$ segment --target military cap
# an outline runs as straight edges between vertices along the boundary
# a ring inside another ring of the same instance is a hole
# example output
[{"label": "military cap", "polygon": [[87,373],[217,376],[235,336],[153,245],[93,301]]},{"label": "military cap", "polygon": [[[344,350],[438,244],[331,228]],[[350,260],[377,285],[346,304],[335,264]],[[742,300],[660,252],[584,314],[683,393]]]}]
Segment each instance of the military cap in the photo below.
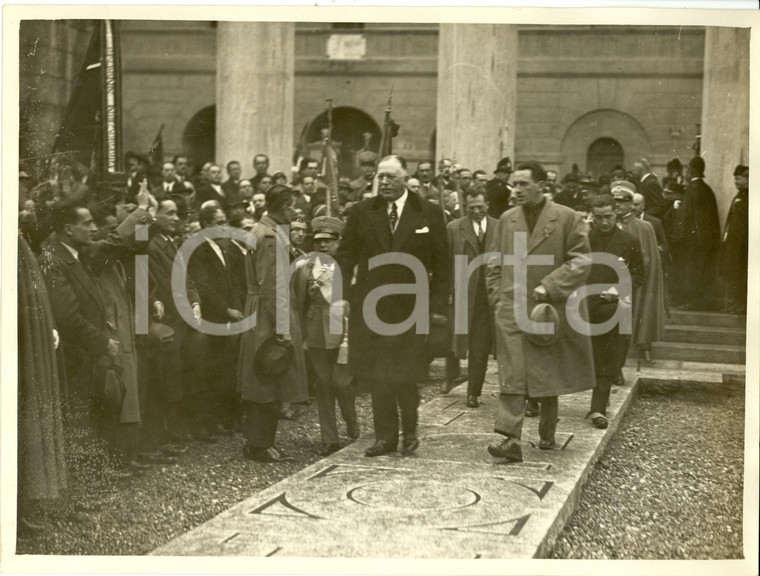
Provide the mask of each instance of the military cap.
[{"label": "military cap", "polygon": [[512,173],[512,162],[510,157],[505,157],[498,162],[495,172],[503,172]]},{"label": "military cap", "polygon": [[300,229],[307,230],[307,225],[303,220],[299,218],[300,219],[295,219],[290,222],[290,228],[293,229]]},{"label": "military cap", "polygon": [[374,165],[377,161],[377,154],[371,151],[367,151],[365,150],[358,154],[358,160],[359,164],[372,164]]},{"label": "military cap", "polygon": [[624,197],[629,200],[633,200],[634,194],[636,190],[635,185],[627,181],[621,180],[616,180],[611,183],[611,193],[614,198],[620,198]]},{"label": "military cap", "polygon": [[323,238],[338,239],[341,235],[345,224],[338,218],[326,216],[318,216],[312,220],[313,237],[315,240]]}]

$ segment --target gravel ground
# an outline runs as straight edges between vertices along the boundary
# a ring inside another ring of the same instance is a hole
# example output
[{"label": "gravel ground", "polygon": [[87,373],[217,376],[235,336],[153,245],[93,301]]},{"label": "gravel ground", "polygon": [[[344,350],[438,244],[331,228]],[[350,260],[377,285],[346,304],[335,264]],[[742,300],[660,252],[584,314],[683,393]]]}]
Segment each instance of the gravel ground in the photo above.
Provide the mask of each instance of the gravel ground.
[{"label": "gravel ground", "polygon": [[[123,479],[88,474],[85,480],[86,501],[98,500],[104,503],[100,510],[88,512],[91,522],[75,521],[65,511],[72,509],[69,504],[55,508],[43,517],[48,527],[43,533],[18,537],[17,554],[90,555],[142,555],[201,524],[248,497],[280,481],[322,458],[316,400],[307,405],[296,405],[302,413],[296,421],[280,420],[277,436],[277,445],[294,458],[294,462],[273,465],[254,462],[242,459],[243,438],[239,435],[219,439],[217,444],[211,445],[194,442],[176,465],[157,466],[141,476]],[[367,393],[357,396],[356,406],[363,438],[373,437],[371,399]],[[431,366],[431,379],[419,386],[422,403],[438,395],[438,387],[444,377],[443,364],[437,363]],[[339,432],[344,443],[348,443],[344,426],[339,416]]]},{"label": "gravel ground", "polygon": [[744,387],[706,386],[698,384],[668,385],[648,383],[625,416],[618,431],[590,474],[574,514],[557,541],[550,557],[562,559],[742,559]]}]

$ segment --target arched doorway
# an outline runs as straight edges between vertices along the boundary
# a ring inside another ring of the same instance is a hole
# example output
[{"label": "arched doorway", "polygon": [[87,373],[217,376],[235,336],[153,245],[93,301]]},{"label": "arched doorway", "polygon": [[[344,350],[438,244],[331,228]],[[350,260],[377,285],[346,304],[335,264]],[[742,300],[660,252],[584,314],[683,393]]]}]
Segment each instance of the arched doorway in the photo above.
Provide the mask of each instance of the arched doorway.
[{"label": "arched doorway", "polygon": [[611,142],[615,143],[620,150],[620,154],[625,158],[632,159],[651,156],[651,146],[649,137],[642,125],[632,116],[624,112],[613,109],[599,109],[584,114],[576,119],[565,132],[561,143],[562,163],[560,169],[562,175],[570,173],[573,163],[577,163],[583,170],[583,156],[586,155],[586,170],[594,170],[595,174],[599,174],[588,162],[590,149],[596,142],[601,141],[597,148],[599,156],[614,153]]},{"label": "arched doorway", "polygon": [[622,146],[614,138],[603,137],[595,140],[589,147],[587,152],[586,171],[591,172],[597,177],[602,174],[610,174],[616,165],[624,165],[624,154]]},{"label": "arched doorway", "polygon": [[187,124],[183,133],[183,151],[189,156],[190,164],[198,169],[206,162],[214,161],[215,157],[215,134],[216,112],[215,106],[213,105],[202,109],[193,116]]},{"label": "arched doorway", "polygon": [[[332,139],[336,146],[339,158],[339,173],[343,176],[358,177],[358,170],[356,160],[357,151],[367,149],[377,152],[379,148],[381,136],[380,128],[373,118],[361,110],[356,108],[343,106],[334,108],[332,112]],[[322,131],[328,127],[327,111],[320,114],[310,122],[305,135],[306,151],[301,154],[314,158],[321,159],[321,144],[323,140]]]}]

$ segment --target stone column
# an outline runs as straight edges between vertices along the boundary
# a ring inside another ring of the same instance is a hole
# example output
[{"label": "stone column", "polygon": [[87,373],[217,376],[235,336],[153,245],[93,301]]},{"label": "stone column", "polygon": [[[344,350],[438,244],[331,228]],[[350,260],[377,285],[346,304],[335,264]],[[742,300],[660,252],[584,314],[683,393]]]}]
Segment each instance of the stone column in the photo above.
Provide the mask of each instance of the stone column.
[{"label": "stone column", "polygon": [[232,160],[241,161],[244,177],[253,174],[252,159],[256,153],[266,153],[270,159],[270,172],[280,170],[289,175],[292,164],[293,143],[294,71],[294,23],[264,22],[219,22],[217,32],[216,121],[216,161],[222,165]]},{"label": "stone column", "polygon": [[706,30],[702,112],[702,131],[701,152],[706,164],[705,180],[713,188],[717,199],[721,223],[725,222],[730,203],[736,191],[733,181],[733,170],[738,163],[749,165],[749,65],[750,36],[749,29],[709,27]]},{"label": "stone column", "polygon": [[490,177],[499,160],[507,155],[514,161],[517,59],[517,26],[500,24],[441,24],[439,34],[438,81],[436,143],[438,160],[444,157],[454,158],[456,162],[473,170],[481,168],[487,171]]}]

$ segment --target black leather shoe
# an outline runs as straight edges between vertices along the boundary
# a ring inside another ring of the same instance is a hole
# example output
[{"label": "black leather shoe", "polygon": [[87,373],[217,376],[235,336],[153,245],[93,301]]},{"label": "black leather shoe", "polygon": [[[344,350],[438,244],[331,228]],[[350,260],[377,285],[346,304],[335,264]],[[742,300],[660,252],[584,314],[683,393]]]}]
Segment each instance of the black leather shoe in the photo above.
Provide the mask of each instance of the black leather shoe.
[{"label": "black leather shoe", "polygon": [[405,438],[403,442],[403,446],[404,452],[409,453],[416,451],[419,446],[419,442],[417,438]]},{"label": "black leather shoe", "polygon": [[503,441],[493,443],[488,446],[488,451],[491,456],[498,458],[504,458],[508,461],[515,462],[522,462],[523,458],[521,445],[514,439],[509,438]]},{"label": "black leather shoe", "polygon": [[360,437],[360,427],[357,421],[355,421],[347,424],[347,433],[350,438],[355,440]]},{"label": "black leather shoe", "polygon": [[530,400],[528,400],[526,404],[525,413],[525,417],[535,417],[539,415],[539,407],[537,402]]},{"label": "black leather shoe", "polygon": [[467,404],[467,406],[473,408],[477,408],[479,405],[478,396],[474,395],[468,395]]},{"label": "black leather shoe", "polygon": [[370,457],[374,457],[389,453],[396,451],[396,444],[391,444],[390,442],[379,440],[372,446],[365,451],[365,456]]},{"label": "black leather shoe", "polygon": [[551,439],[540,439],[538,446],[540,449],[545,450],[549,450],[553,449],[556,445],[555,439],[553,438]]},{"label": "black leather shoe", "polygon": [[340,450],[341,446],[337,443],[328,444],[324,445],[321,451],[321,456],[328,456]]},{"label": "black leather shoe", "polygon": [[294,461],[293,457],[284,454],[274,447],[266,448],[266,449],[247,446],[244,449],[243,454],[244,458],[260,462],[275,463]]}]

